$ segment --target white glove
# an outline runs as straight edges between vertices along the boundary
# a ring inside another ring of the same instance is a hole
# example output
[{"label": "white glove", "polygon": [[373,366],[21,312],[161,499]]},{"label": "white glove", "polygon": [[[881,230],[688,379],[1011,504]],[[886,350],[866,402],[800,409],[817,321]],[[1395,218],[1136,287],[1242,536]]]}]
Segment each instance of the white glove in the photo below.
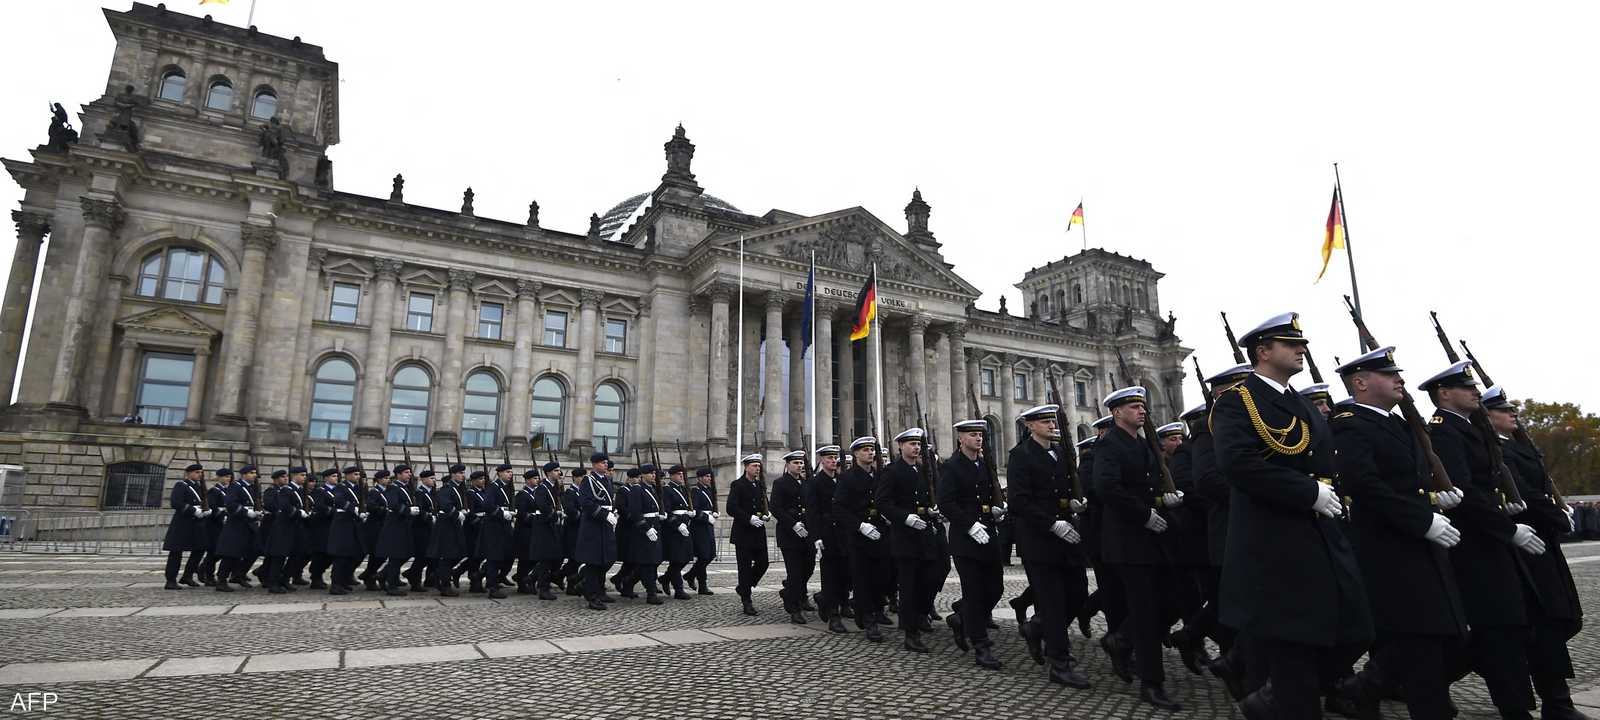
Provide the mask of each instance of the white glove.
[{"label": "white glove", "polygon": [[1525,500],[1516,502],[1507,503],[1505,507],[1508,515],[1516,515],[1526,511],[1527,507]]},{"label": "white glove", "polygon": [[1435,504],[1442,510],[1448,510],[1452,509],[1460,504],[1464,498],[1464,494],[1462,490],[1458,488],[1452,488],[1451,490],[1440,492],[1435,494]]},{"label": "white glove", "polygon": [[367,520],[370,514],[366,512],[359,512],[358,515],[359,519],[363,521]]},{"label": "white glove", "polygon": [[1075,544],[1079,542],[1081,538],[1077,531],[1071,524],[1064,520],[1056,520],[1051,527],[1051,532],[1068,543]]},{"label": "white glove", "polygon": [[997,522],[1003,519],[1007,511],[1006,505],[995,505],[991,507],[991,514]]},{"label": "white glove", "polygon": [[501,509],[501,514],[504,520],[509,521],[513,519],[515,514],[511,510],[507,509]]},{"label": "white glove", "polygon": [[1161,496],[1161,502],[1163,506],[1168,508],[1177,507],[1181,505],[1183,501],[1183,495],[1181,491],[1176,491],[1172,493],[1166,493]]},{"label": "white glove", "polygon": [[793,525],[793,530],[796,535],[801,538],[805,538],[809,537],[809,532],[803,522],[798,521]]},{"label": "white glove", "polygon": [[245,511],[247,518],[252,519],[256,519],[260,514],[257,510],[247,508]]},{"label": "white glove", "polygon": [[685,524],[679,524],[677,527],[680,535],[684,537],[690,537],[690,531],[689,527]]},{"label": "white glove", "polygon": [[1145,528],[1156,533],[1163,533],[1168,527],[1167,521],[1163,518],[1153,509],[1149,511],[1149,516],[1144,524]]},{"label": "white glove", "polygon": [[873,525],[869,523],[864,522],[859,524],[859,532],[870,540],[876,540],[880,539],[881,535],[877,528]]},{"label": "white glove", "polygon": [[207,514],[206,511],[197,505],[190,506],[191,513],[194,518],[199,519],[203,517]]},{"label": "white glove", "polygon": [[300,517],[304,519],[309,517],[309,513],[306,510],[302,509],[297,511]]},{"label": "white glove", "polygon": [[655,542],[659,540],[659,535],[656,529],[652,527],[647,529],[646,536],[650,542]]},{"label": "white glove", "polygon": [[1513,543],[1526,552],[1533,555],[1542,555],[1545,551],[1545,543],[1538,537],[1530,526],[1523,524],[1517,524],[1513,539]]},{"label": "white glove", "polygon": [[409,506],[408,509],[408,514],[414,516],[419,514],[420,510],[417,506]]},{"label": "white glove", "polygon": [[914,513],[905,517],[904,524],[914,530],[920,531],[927,527],[927,523]]},{"label": "white glove", "polygon": [[1569,532],[1576,532],[1577,528],[1575,518],[1575,511],[1570,507],[1564,508],[1564,510],[1569,526]]},{"label": "white glove", "polygon": [[1069,503],[1071,511],[1075,513],[1082,513],[1088,508],[1088,501],[1087,497],[1082,499],[1072,499]]},{"label": "white glove", "polygon": [[1434,513],[1430,528],[1424,536],[1428,540],[1446,548],[1454,547],[1461,539],[1460,531],[1456,529],[1448,518],[1441,514]]},{"label": "white glove", "polygon": [[990,540],[989,536],[985,528],[979,523],[974,523],[968,531],[968,535],[976,542],[981,545],[987,545]]},{"label": "white glove", "polygon": [[824,550],[824,544],[823,539],[819,538],[815,541],[815,545],[818,551]]},{"label": "white glove", "polygon": [[608,524],[614,528],[617,525],[619,518],[616,512],[607,512],[606,519]]},{"label": "white glove", "polygon": [[1331,485],[1318,482],[1317,486],[1318,496],[1312,509],[1317,512],[1331,518],[1339,517],[1342,513],[1342,507],[1335,491]]},{"label": "white glove", "polygon": [[748,522],[751,526],[757,528],[764,528],[764,522],[758,515],[751,515]]},{"label": "white glove", "polygon": [[710,512],[710,519],[715,522],[720,519],[720,514],[714,511]]}]

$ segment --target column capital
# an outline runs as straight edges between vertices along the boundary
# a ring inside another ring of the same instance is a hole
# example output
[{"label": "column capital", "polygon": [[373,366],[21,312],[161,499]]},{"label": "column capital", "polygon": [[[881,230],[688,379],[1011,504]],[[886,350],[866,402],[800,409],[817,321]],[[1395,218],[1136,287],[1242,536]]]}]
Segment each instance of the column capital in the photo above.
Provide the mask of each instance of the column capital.
[{"label": "column capital", "polygon": [[209,357],[212,353],[210,346],[202,346],[196,348],[194,352],[197,357]]},{"label": "column capital", "polygon": [[83,197],[80,200],[83,218],[86,224],[114,231],[120,226],[125,216],[122,206],[119,202]]},{"label": "column capital", "polygon": [[377,277],[380,281],[386,280],[393,281],[397,280],[400,273],[404,266],[404,262],[400,260],[392,258],[379,257],[374,259],[374,270]]},{"label": "column capital", "polygon": [[10,214],[15,224],[19,240],[30,240],[36,243],[41,242],[43,238],[50,230],[50,216],[44,213],[20,210],[15,210]]},{"label": "column capital", "polygon": [[532,300],[537,301],[539,293],[542,291],[543,283],[537,280],[523,279],[519,279],[516,284],[516,292],[518,299],[526,298]]},{"label": "column capital", "polygon": [[732,284],[720,283],[715,283],[708,287],[705,293],[713,303],[730,303],[736,290]]},{"label": "column capital", "polygon": [[580,300],[580,306],[586,307],[597,308],[604,295],[603,291],[599,289],[586,287],[579,290]]},{"label": "column capital", "polygon": [[647,317],[651,315],[654,299],[654,294],[648,294],[640,297],[637,302],[641,316]]},{"label": "column capital", "polygon": [[920,335],[925,333],[929,327],[930,323],[928,316],[921,314],[916,314],[910,317],[908,330],[912,333]]},{"label": "column capital", "polygon": [[308,252],[308,269],[313,269],[320,272],[329,255],[329,250],[322,248],[311,248]]},{"label": "column capital", "polygon": [[774,312],[774,307],[779,312],[781,312],[788,298],[786,294],[780,290],[773,290],[765,292],[764,305],[767,313]]},{"label": "column capital", "polygon": [[466,291],[470,290],[471,283],[475,280],[476,276],[475,272],[469,270],[457,269],[450,269],[448,272],[448,283],[451,291]]},{"label": "column capital", "polygon": [[126,337],[119,342],[119,347],[124,350],[136,350],[139,346],[138,340]]},{"label": "column capital", "polygon": [[973,347],[964,347],[963,351],[966,361],[975,365],[981,363],[982,357],[984,352],[981,348]]},{"label": "column capital", "polygon": [[245,249],[258,249],[264,252],[270,252],[278,242],[278,233],[275,227],[250,223],[241,223],[241,236]]},{"label": "column capital", "polygon": [[967,326],[962,323],[952,323],[947,325],[945,331],[952,343],[964,343],[967,330]]},{"label": "column capital", "polygon": [[1018,355],[1014,353],[1007,352],[1001,354],[1001,363],[1008,369],[1013,368],[1020,359]]}]

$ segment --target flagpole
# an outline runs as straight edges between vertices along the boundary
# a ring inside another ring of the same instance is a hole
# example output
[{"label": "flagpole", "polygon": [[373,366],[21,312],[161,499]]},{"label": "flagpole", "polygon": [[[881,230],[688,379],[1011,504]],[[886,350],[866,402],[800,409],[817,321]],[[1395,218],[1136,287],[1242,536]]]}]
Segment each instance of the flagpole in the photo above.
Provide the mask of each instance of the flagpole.
[{"label": "flagpole", "polygon": [[[1081,217],[1080,224],[1082,231],[1083,250],[1087,251],[1087,233],[1086,212]],[[1083,197],[1081,195],[1079,208],[1083,208],[1084,201]]]},{"label": "flagpole", "polygon": [[734,400],[736,405],[735,451],[734,465],[736,475],[742,458],[743,406],[743,353],[744,299],[743,292],[745,256],[744,235],[741,233],[739,241],[738,300],[738,317],[737,330],[738,334],[736,362],[736,391]]},{"label": "flagpole", "polygon": [[254,26],[253,25],[253,17],[256,6],[256,0],[251,0],[251,2],[247,18],[247,28]]},{"label": "flagpole", "polygon": [[[875,327],[872,332],[874,343],[874,365],[876,406],[875,410],[876,422],[880,435],[888,432],[884,423],[883,382],[882,373],[883,361],[881,352],[881,314],[875,308],[881,304],[877,285],[876,264],[874,260],[872,269],[873,285],[872,291],[874,308],[873,314]],[[882,437],[875,439],[881,446]]]},{"label": "flagpole", "polygon": [[1350,274],[1353,304],[1359,316],[1361,313],[1361,302],[1356,277],[1356,271],[1353,258],[1353,246],[1351,242],[1348,224],[1348,217],[1345,207],[1337,162],[1333,163],[1336,179],[1336,192],[1338,199],[1340,218],[1343,229],[1345,248],[1347,252],[1347,259]]},{"label": "flagpole", "polygon": [[816,276],[815,247],[811,251],[810,288],[809,306],[805,310],[811,317],[810,337],[806,340],[810,353],[809,363],[810,373],[810,387],[807,395],[808,421],[810,426],[812,443],[810,449],[811,455],[806,462],[808,467],[815,461],[818,438],[820,434],[817,417],[817,399],[818,387],[816,369],[817,352],[816,343],[816,326],[818,319],[816,315]]}]

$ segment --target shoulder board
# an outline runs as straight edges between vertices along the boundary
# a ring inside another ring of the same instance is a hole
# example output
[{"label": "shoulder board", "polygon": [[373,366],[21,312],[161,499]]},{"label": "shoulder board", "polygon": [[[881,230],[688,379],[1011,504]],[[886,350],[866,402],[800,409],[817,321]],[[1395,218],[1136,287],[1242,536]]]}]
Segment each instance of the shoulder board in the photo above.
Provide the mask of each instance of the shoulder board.
[{"label": "shoulder board", "polygon": [[1333,419],[1341,419],[1345,418],[1354,417],[1355,413],[1351,411],[1346,411],[1335,415]]},{"label": "shoulder board", "polygon": [[1434,415],[1429,419],[1429,424],[1441,424],[1444,422],[1444,418],[1439,415]]}]

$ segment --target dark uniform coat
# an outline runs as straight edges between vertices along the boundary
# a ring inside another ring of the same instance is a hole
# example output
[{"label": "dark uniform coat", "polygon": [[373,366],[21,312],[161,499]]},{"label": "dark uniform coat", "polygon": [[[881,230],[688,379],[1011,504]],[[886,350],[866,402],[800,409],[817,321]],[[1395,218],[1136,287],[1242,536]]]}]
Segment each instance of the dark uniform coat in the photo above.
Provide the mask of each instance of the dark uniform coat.
[{"label": "dark uniform coat", "polygon": [[474,507],[474,514],[479,516],[474,557],[502,561],[511,556],[512,520],[506,517],[506,512],[512,512],[510,493],[503,484],[490,483],[474,494],[477,503]]},{"label": "dark uniform coat", "polygon": [[731,484],[726,506],[731,521],[730,540],[733,545],[765,548],[767,540],[765,528],[758,528],[750,525],[749,520],[752,515],[766,514],[765,484],[763,480],[752,481],[742,476]]},{"label": "dark uniform coat", "polygon": [[427,557],[437,559],[459,559],[467,556],[469,548],[466,538],[464,513],[467,509],[467,495],[460,484],[448,480],[436,487],[433,493],[436,520],[430,533]]},{"label": "dark uniform coat", "polygon": [[[1049,451],[1027,435],[1009,452],[1007,465],[1009,513],[1014,519],[1014,534],[1019,554],[1025,563],[1052,566],[1085,567],[1088,556],[1081,543],[1070,543],[1053,534],[1050,529],[1057,520],[1072,521],[1070,502],[1073,496],[1072,484],[1063,466],[1061,447],[1055,444]],[[1101,460],[1095,459],[1096,469]]]},{"label": "dark uniform coat", "polygon": [[802,538],[793,530],[796,522],[804,523],[807,515],[804,484],[798,479],[788,473],[784,473],[774,481],[770,499],[771,511],[776,527],[775,532],[777,545],[781,548],[794,549],[804,549],[814,543],[817,535],[807,526],[807,537]]},{"label": "dark uniform coat", "polygon": [[1502,445],[1505,461],[1518,480],[1520,491],[1528,510],[1515,516],[1514,521],[1532,526],[1545,545],[1547,550],[1541,556],[1525,555],[1524,561],[1539,593],[1540,608],[1545,617],[1576,622],[1582,618],[1581,604],[1569,566],[1560,547],[1560,539],[1570,529],[1566,513],[1554,500],[1550,483],[1542,462],[1533,448],[1511,440],[1503,440]]},{"label": "dark uniform coat", "polygon": [[420,517],[421,511],[414,517],[411,513],[411,508],[418,506],[414,493],[402,483],[392,481],[385,492],[386,508],[375,553],[379,557],[402,559],[411,557],[414,550],[414,541],[413,532],[415,517]]},{"label": "dark uniform coat", "polygon": [[[812,476],[804,485],[804,503],[806,510],[805,522],[812,538],[823,540],[822,554],[832,557],[844,557],[848,537],[835,522],[832,511],[833,500],[838,482],[837,477],[818,470]],[[856,533],[856,528],[848,528],[849,533]]]},{"label": "dark uniform coat", "polygon": [[691,523],[691,537],[693,554],[697,560],[713,560],[716,556],[715,523],[711,516],[715,511],[715,503],[710,490],[697,484],[690,492],[694,513]]},{"label": "dark uniform coat", "polygon": [[628,512],[630,494],[634,488],[623,479],[613,485],[614,498],[613,507],[618,516],[618,522],[614,532],[618,559],[623,562],[629,562],[629,544],[632,538],[630,530],[630,520]]},{"label": "dark uniform coat", "polygon": [[438,522],[433,491],[423,484],[419,483],[409,490],[420,512],[411,519],[412,557],[425,558],[429,557],[429,547],[434,526]]},{"label": "dark uniform coat", "polygon": [[[994,491],[997,484],[982,456],[973,461],[958,450],[943,463],[939,475],[936,502],[950,523],[948,543],[950,554],[996,564],[1003,560],[1001,544],[998,540],[998,529],[992,511]],[[979,545],[968,533],[974,523],[982,525],[991,538],[989,544]]]},{"label": "dark uniform coat", "polygon": [[332,520],[338,509],[337,498],[341,497],[338,486],[319,483],[312,488],[311,495],[313,506],[312,513],[306,524],[308,530],[307,537],[311,553],[330,554],[328,549]]},{"label": "dark uniform coat", "polygon": [[1336,459],[1339,487],[1350,499],[1350,532],[1369,597],[1375,629],[1380,633],[1462,636],[1466,631],[1466,617],[1447,549],[1424,538],[1434,518],[1433,507],[1423,489],[1422,479],[1429,470],[1402,418],[1358,406],[1337,413],[1330,422],[1337,446]]},{"label": "dark uniform coat", "polygon": [[267,531],[263,547],[263,554],[269,557],[286,557],[297,552],[304,520],[299,516],[303,506],[299,489],[291,484],[275,488],[264,503],[265,510],[270,513],[272,521]]},{"label": "dark uniform coat", "polygon": [[[1320,477],[1331,482],[1334,474],[1333,442],[1324,415],[1291,388],[1281,393],[1254,374],[1216,399],[1212,419],[1218,468],[1232,486],[1227,545],[1220,590],[1221,621],[1233,628],[1264,637],[1315,646],[1367,644],[1373,639],[1371,616],[1358,564],[1343,530],[1343,522],[1314,512]],[[1270,430],[1277,447],[1268,444],[1260,435]],[[1252,416],[1264,426],[1259,433]]]},{"label": "dark uniform coat", "polygon": [[689,528],[695,514],[691,508],[688,493],[680,483],[669,483],[664,488],[665,511],[666,517],[661,527],[663,559],[669,563],[689,563],[693,557],[691,537],[687,537],[680,532],[679,527]]},{"label": "dark uniform coat", "polygon": [[1487,438],[1468,420],[1452,412],[1440,410],[1430,419],[1429,431],[1435,451],[1456,488],[1463,490],[1464,498],[1460,504],[1446,513],[1461,532],[1461,542],[1451,550],[1452,563],[1467,612],[1469,624],[1475,626],[1519,626],[1529,624],[1524,603],[1534,600],[1535,595],[1524,560],[1527,554],[1511,544],[1517,522],[1503,512],[1494,478],[1490,470]]},{"label": "dark uniform coat", "polygon": [[228,517],[227,505],[231,484],[214,483],[206,490],[208,513],[204,520],[204,549],[215,551]]},{"label": "dark uniform coat", "polygon": [[365,509],[367,516],[362,522],[361,535],[363,544],[368,554],[378,557],[384,557],[378,550],[381,531],[388,513],[388,500],[382,487],[375,482],[365,492]]},{"label": "dark uniform coat", "polygon": [[[1147,441],[1113,425],[1096,444],[1093,482],[1102,506],[1101,558],[1108,564],[1163,565],[1167,563],[1166,546],[1163,535],[1145,528],[1160,488],[1154,475],[1160,471]],[[1176,520],[1169,522],[1168,532],[1176,531]]]},{"label": "dark uniform coat", "polygon": [[[841,475],[836,487],[832,507],[834,521],[838,534],[847,538],[850,547],[872,558],[890,558],[889,521],[881,511],[881,506],[877,499],[877,481],[861,466],[854,465]],[[881,538],[874,540],[860,533],[861,523],[869,523],[877,528]]]},{"label": "dark uniform coat", "polygon": [[1186,444],[1190,449],[1189,473],[1194,487],[1193,495],[1197,498],[1204,511],[1206,550],[1210,566],[1221,568],[1225,553],[1231,490],[1216,465],[1214,437],[1208,427],[1202,427],[1194,433]]},{"label": "dark uniform coat", "polygon": [[1163,508],[1162,515],[1169,521],[1169,528],[1159,536],[1167,556],[1177,565],[1192,567],[1207,567],[1209,563],[1206,533],[1207,529],[1206,500],[1195,492],[1195,473],[1194,450],[1190,439],[1186,438],[1184,442],[1168,459],[1168,467],[1176,490],[1184,494],[1184,502],[1176,508]]},{"label": "dark uniform coat", "polygon": [[563,532],[564,521],[563,510],[557,503],[557,494],[551,481],[543,478],[534,488],[532,493],[533,509],[528,519],[529,531],[529,558],[536,561],[561,560],[565,555]]},{"label": "dark uniform coat", "polygon": [[[877,479],[876,493],[880,510],[889,523],[892,557],[925,560],[939,560],[948,554],[942,523],[930,512],[934,501],[927,479],[914,467],[899,458],[887,465]],[[906,525],[905,520],[912,515],[920,516],[927,525],[923,530],[916,530]]]},{"label": "dark uniform coat", "polygon": [[228,486],[227,490],[225,514],[227,519],[214,549],[219,556],[230,558],[244,558],[253,556],[257,553],[258,534],[261,518],[250,519],[249,514],[255,511],[256,499],[255,492],[245,483],[236,480]]},{"label": "dark uniform coat", "polygon": [[535,497],[538,490],[538,483],[526,483],[514,494],[512,500],[516,515],[511,542],[511,557],[521,560],[531,560],[533,551],[532,536],[536,507]]},{"label": "dark uniform coat", "polygon": [[[652,486],[642,484],[633,487],[628,496],[628,527],[627,554],[625,558],[628,562],[649,565],[659,564],[662,559],[662,525],[661,521],[662,509]],[[656,530],[657,538],[653,541],[647,536],[650,529]]]},{"label": "dark uniform coat", "polygon": [[[1080,543],[1088,561],[1093,565],[1102,562],[1102,547],[1101,536],[1103,523],[1104,505],[1093,480],[1095,456],[1093,447],[1098,444],[1098,440],[1078,456],[1078,470],[1081,488],[1088,503],[1086,511],[1076,515],[1072,521],[1077,528],[1082,539]],[[1014,522],[1014,516],[1008,513],[1004,522],[1009,524]]]},{"label": "dark uniform coat", "polygon": [[360,504],[356,489],[352,484],[342,481],[332,489],[331,503],[334,510],[329,525],[326,552],[333,557],[358,558],[366,555],[361,535]]},{"label": "dark uniform coat", "polygon": [[610,477],[591,474],[583,479],[581,487],[578,492],[578,504],[580,515],[580,529],[574,558],[579,562],[587,565],[608,566],[617,560],[616,533],[606,518],[613,510],[613,495]]},{"label": "dark uniform coat", "polygon": [[[165,534],[163,545],[163,551],[193,551],[206,549],[205,512],[202,506],[201,494],[196,484],[184,479],[175,483],[170,494],[170,505],[174,513]],[[195,508],[203,515],[199,518],[195,517]]]},{"label": "dark uniform coat", "polygon": [[565,519],[561,529],[563,553],[563,558],[570,559],[575,558],[581,524],[580,500],[578,483],[575,482],[564,487],[561,494],[562,498],[562,510]]}]

